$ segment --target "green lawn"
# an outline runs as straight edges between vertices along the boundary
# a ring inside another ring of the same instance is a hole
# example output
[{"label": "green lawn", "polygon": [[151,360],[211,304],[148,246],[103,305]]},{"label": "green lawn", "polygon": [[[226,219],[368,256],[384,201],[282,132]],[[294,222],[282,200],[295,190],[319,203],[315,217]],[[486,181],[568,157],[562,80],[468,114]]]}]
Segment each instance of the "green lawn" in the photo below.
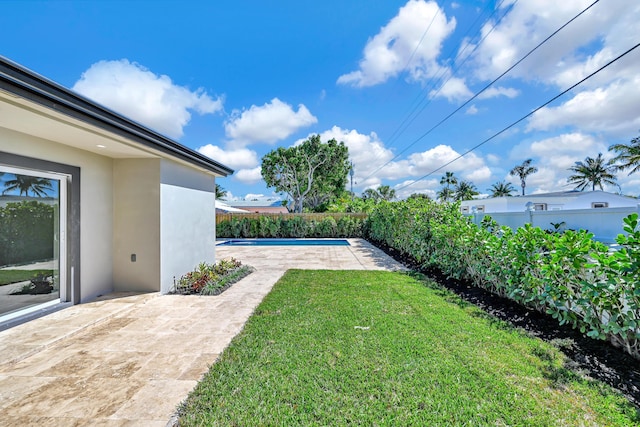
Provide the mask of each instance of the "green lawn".
[{"label": "green lawn", "polygon": [[278,282],[247,323],[181,407],[180,425],[289,426],[295,425],[478,426],[640,426],[640,413],[624,398],[603,384],[587,379],[563,367],[564,357],[552,346],[490,318],[476,308],[456,303],[454,296],[417,276],[388,272],[356,271],[311,271],[291,270]]},{"label": "green lawn", "polygon": [[40,274],[51,275],[53,274],[52,270],[0,270],[0,286],[29,280],[35,276]]}]

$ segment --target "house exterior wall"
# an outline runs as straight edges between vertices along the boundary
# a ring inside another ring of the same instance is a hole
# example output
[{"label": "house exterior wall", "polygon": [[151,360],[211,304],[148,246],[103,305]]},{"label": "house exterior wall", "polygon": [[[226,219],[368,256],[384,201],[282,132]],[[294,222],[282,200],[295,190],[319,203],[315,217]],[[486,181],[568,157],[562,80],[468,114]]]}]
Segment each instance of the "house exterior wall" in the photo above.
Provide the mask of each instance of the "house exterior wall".
[{"label": "house exterior wall", "polygon": [[8,129],[0,127],[0,146],[4,152],[75,166],[81,168],[80,211],[80,265],[80,301],[84,302],[92,299],[98,295],[111,292],[113,288],[113,248],[112,244],[113,226],[113,164],[112,159]]},{"label": "house exterior wall", "polygon": [[161,166],[160,189],[160,209],[161,223],[160,234],[161,238],[160,249],[161,269],[159,282],[163,293],[169,292],[173,287],[174,281],[187,272],[192,270],[201,262],[215,262],[215,178],[211,175],[184,166],[169,160],[162,160]]},{"label": "house exterior wall", "polygon": [[114,159],[113,227],[114,267],[113,281],[115,291],[151,292],[160,290],[160,159]]}]

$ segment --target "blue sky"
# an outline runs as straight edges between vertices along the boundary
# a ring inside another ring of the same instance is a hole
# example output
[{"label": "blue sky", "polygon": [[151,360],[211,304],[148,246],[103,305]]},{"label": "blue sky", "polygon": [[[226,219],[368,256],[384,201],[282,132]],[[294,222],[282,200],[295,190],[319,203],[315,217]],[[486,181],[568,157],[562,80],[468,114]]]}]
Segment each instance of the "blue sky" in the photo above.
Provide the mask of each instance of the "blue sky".
[{"label": "blue sky", "polygon": [[[355,166],[354,192],[384,184],[394,187],[402,198],[419,191],[434,196],[445,170],[472,181],[483,194],[496,181],[507,180],[519,188],[519,182],[507,173],[512,167],[531,157],[540,171],[527,179],[527,193],[573,189],[565,181],[574,162],[602,153],[609,157],[608,146],[640,135],[640,48],[634,51],[539,112],[441,170],[435,170],[501,130],[640,42],[640,3],[627,0],[601,0],[477,98],[431,132],[427,132],[554,31],[593,2],[580,0],[427,1],[363,0],[309,2],[293,1],[21,1],[4,0],[0,5],[4,19],[0,31],[0,54],[232,167],[237,173],[218,182],[230,192],[230,199],[278,197],[260,179],[260,158],[278,145],[287,147],[313,134],[346,142]],[[619,183],[624,194],[640,195],[640,176],[619,173]]]}]

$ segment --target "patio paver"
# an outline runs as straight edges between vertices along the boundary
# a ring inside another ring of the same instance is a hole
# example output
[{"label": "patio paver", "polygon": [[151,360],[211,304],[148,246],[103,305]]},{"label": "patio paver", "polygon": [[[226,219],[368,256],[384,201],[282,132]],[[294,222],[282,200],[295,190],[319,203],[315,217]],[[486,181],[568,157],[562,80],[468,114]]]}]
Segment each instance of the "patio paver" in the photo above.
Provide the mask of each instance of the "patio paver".
[{"label": "patio paver", "polygon": [[217,259],[233,257],[256,268],[255,272],[218,296],[192,296],[149,294],[111,294],[92,302],[71,307],[5,331],[0,332],[0,425],[41,426],[164,426],[169,424],[176,408],[242,327],[255,308],[288,268],[314,269],[395,270],[404,268],[363,239],[349,239],[352,246],[325,246],[261,247],[217,246]]}]

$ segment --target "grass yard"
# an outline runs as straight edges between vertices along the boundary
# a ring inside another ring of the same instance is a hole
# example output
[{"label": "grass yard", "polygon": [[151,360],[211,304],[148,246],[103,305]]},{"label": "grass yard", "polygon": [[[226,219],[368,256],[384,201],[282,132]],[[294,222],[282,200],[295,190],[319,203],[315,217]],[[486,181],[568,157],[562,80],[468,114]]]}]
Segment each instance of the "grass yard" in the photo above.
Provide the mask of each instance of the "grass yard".
[{"label": "grass yard", "polygon": [[0,270],[0,286],[15,283],[29,280],[40,274],[45,275],[52,275],[54,271],[50,270]]},{"label": "grass yard", "polygon": [[463,304],[456,297],[418,276],[380,271],[311,271],[293,270],[286,273],[256,310],[241,333],[236,337],[181,407],[180,425],[287,426],[291,425],[486,426],[640,426],[640,412],[623,397],[603,384],[582,377],[564,367],[564,356],[552,346],[490,318],[475,307]]}]

